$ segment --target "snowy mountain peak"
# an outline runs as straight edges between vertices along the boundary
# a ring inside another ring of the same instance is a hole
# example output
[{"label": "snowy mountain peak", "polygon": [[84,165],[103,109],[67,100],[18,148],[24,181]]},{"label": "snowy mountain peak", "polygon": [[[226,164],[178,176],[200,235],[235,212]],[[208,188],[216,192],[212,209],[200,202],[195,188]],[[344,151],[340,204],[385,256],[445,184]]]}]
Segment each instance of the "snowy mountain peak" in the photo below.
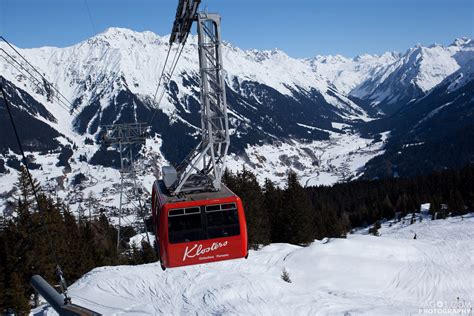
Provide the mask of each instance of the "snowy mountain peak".
[{"label": "snowy mountain peak", "polygon": [[260,50],[254,49],[246,50],[244,53],[253,59],[258,62],[271,61],[279,61],[291,58],[286,53],[281,50],[277,48],[275,48],[271,50]]},{"label": "snowy mountain peak", "polygon": [[138,32],[127,28],[117,27],[109,27],[104,31],[98,34],[101,35],[111,36],[120,35],[131,35],[136,36],[140,34],[144,34],[142,32]]},{"label": "snowy mountain peak", "polygon": [[470,46],[474,45],[474,44],[471,38],[465,37],[460,37],[462,38],[457,38],[449,45],[452,46],[460,46],[458,47],[466,46]]},{"label": "snowy mountain peak", "polygon": [[335,54],[337,55],[325,55],[327,56],[322,55],[318,55],[311,60],[313,60],[320,63],[327,64],[335,64],[349,62],[347,61],[351,60],[339,54]]},{"label": "snowy mountain peak", "polygon": [[[424,97],[432,88],[455,72],[450,88],[453,92],[472,79],[472,68],[462,68],[473,64],[474,52],[470,40],[465,39],[456,46],[415,47],[404,54],[387,52],[381,55],[362,55],[352,59],[339,55],[322,56],[306,59],[293,58],[280,50],[243,50],[225,42],[222,52],[226,76],[229,117],[233,145],[229,167],[236,172],[244,165],[260,175],[278,182],[282,180],[289,169],[296,171],[303,181],[309,184],[326,184],[354,177],[369,159],[379,154],[384,143],[353,133],[352,126],[371,120],[390,107],[395,111],[404,106],[410,106],[410,100]],[[99,146],[101,125],[149,120],[155,108],[159,109],[152,127],[155,138],[146,144],[165,161],[179,162],[197,140],[195,135],[199,125],[199,67],[196,36],[189,37],[169,84],[160,86],[163,96],[160,103],[153,100],[168,51],[168,36],[160,36],[148,31],[137,32],[122,28],[110,28],[102,33],[71,47],[55,48],[18,49],[74,106],[79,113],[76,119],[52,97],[47,85],[39,86],[32,82],[5,59],[0,61],[0,73],[18,92],[14,103],[19,108],[22,103],[36,104],[26,122],[40,124],[54,136],[49,137],[47,149],[56,150],[60,147],[76,145],[80,148],[74,153],[71,172],[67,177],[69,182],[79,173],[87,174],[85,159],[92,165],[114,166],[109,152]],[[60,178],[64,172],[56,166],[56,156],[52,155],[48,161],[50,174]],[[9,128],[9,124],[0,124],[0,133]],[[7,152],[16,146],[7,144],[2,148]],[[177,47],[173,45],[171,59],[177,52]],[[8,51],[7,46],[0,42],[0,47]],[[86,137],[89,144],[82,148]]]},{"label": "snowy mountain peak", "polygon": [[113,47],[129,47],[137,45],[145,46],[148,45],[167,45],[169,40],[169,36],[160,36],[150,31],[137,32],[126,28],[114,27],[110,27],[103,32],[85,41],[90,44],[104,43],[104,42],[109,44]]},{"label": "snowy mountain peak", "polygon": [[367,54],[360,54],[362,55],[358,55],[353,58],[353,61],[359,62],[361,61],[368,60],[374,57],[373,55]]},{"label": "snowy mountain peak", "polygon": [[[246,81],[255,81],[266,85],[286,95],[291,95],[301,88],[307,91],[315,90],[322,94],[327,102],[346,111],[361,113],[360,108],[340,96],[335,98],[329,94],[336,93],[369,100],[374,104],[394,104],[405,98],[409,100],[413,98],[414,94],[427,92],[472,59],[472,40],[466,37],[456,39],[451,46],[434,45],[426,47],[419,44],[403,53],[387,52],[381,55],[363,54],[354,58],[348,58],[341,55],[318,56],[307,59],[292,58],[279,49],[267,50],[244,50],[225,42],[223,54],[229,82],[235,79],[239,82]],[[49,78],[54,83],[69,82],[64,88],[72,99],[78,91],[72,86],[81,78],[91,77],[92,82],[102,77],[109,78],[122,74],[132,92],[146,96],[153,95],[158,79],[159,71],[167,52],[169,36],[160,36],[150,31],[138,32],[118,27],[112,27],[99,34],[70,48],[45,48],[28,50],[29,57],[44,71],[51,68],[56,74]],[[192,76],[197,75],[197,36],[190,35],[183,53],[182,58],[175,72]],[[174,108],[171,104],[165,106],[167,113],[172,113]]]},{"label": "snowy mountain peak", "polygon": [[[455,40],[456,45],[445,46],[438,44],[434,44],[427,47],[418,44],[408,50],[403,54],[392,53],[383,55],[385,60],[380,57],[375,63],[371,63],[366,60],[354,59],[354,65],[350,68],[353,78],[359,79],[348,93],[353,96],[370,101],[373,106],[377,107],[387,114],[392,113],[411,100],[427,93],[449,76],[458,70],[474,57],[472,53],[471,40],[467,38]],[[360,73],[359,64],[367,67],[363,77],[357,77]]]}]

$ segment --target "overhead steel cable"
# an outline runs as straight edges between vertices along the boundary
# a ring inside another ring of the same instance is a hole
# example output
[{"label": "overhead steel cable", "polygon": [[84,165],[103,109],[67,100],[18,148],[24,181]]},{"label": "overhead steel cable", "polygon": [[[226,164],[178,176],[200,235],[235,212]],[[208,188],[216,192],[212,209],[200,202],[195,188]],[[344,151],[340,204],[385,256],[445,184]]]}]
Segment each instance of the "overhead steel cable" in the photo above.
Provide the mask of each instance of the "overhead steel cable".
[{"label": "overhead steel cable", "polygon": [[5,78],[2,77],[2,82],[0,88],[4,103],[7,110],[12,127],[14,132],[15,138],[22,156],[23,163],[27,172],[28,180],[31,186],[33,193],[34,197],[36,201],[42,223],[45,228],[47,237],[55,266],[55,274],[57,278],[60,285],[61,291],[64,296],[65,304],[71,301],[68,295],[67,289],[67,285],[63,275],[62,269],[58,263],[58,257],[56,252],[56,248],[54,248],[51,235],[44,218],[44,211],[40,202],[39,195],[34,184],[28,164],[28,161],[25,154],[12,113],[10,103],[7,98],[5,90],[6,85],[5,82]]},{"label": "overhead steel cable", "polygon": [[[185,44],[190,33],[191,28],[193,23],[197,18],[197,13],[201,0],[180,0],[177,7],[176,11],[175,18],[169,40],[170,50],[173,43],[178,43],[182,46],[178,50],[172,63],[171,70],[168,75],[166,84],[170,82],[173,74],[175,70],[179,59],[184,49]],[[148,125],[152,125],[151,124],[156,114],[162,99],[167,88],[164,88],[158,100],[157,105]]]},{"label": "overhead steel cable", "polygon": [[[159,103],[158,102],[158,106],[155,106],[155,101],[163,79],[165,75],[166,65],[167,67],[169,57],[172,49],[172,43],[170,43],[169,46],[167,54],[163,66],[155,92],[152,102],[151,106],[154,108],[153,113],[148,123],[151,126],[156,115],[157,111],[159,107]],[[176,57],[176,53],[173,59],[173,61],[174,61]],[[160,100],[159,102],[161,102],[161,98],[160,96]]]},{"label": "overhead steel cable", "polygon": [[[98,33],[93,20],[90,8],[88,4],[87,0],[84,0],[84,4],[86,9],[89,20],[92,27],[93,33],[93,37],[98,35]],[[111,46],[107,46],[107,47],[100,57],[99,57],[95,63],[98,64],[100,63],[109,50]],[[79,50],[84,44],[90,40],[89,38],[88,40],[84,40],[79,46],[77,49]],[[111,83],[113,83],[118,75],[115,75],[111,81]],[[73,117],[75,121],[80,113],[80,112],[79,112]]]},{"label": "overhead steel cable", "polygon": [[166,65],[168,61],[171,50],[171,44],[170,46],[167,53],[164,64],[163,63],[163,68],[160,75],[157,87],[156,88],[153,100],[153,102],[155,101],[157,94],[159,90],[160,85],[164,75],[164,70],[165,72]]},{"label": "overhead steel cable", "polygon": [[[4,56],[0,54],[0,58],[1,57],[14,68],[20,73],[24,75],[26,79],[30,81],[33,84],[41,91],[42,91],[46,94],[48,93],[46,90],[45,85],[44,87],[45,82],[40,80],[37,78],[12,56],[9,54],[4,50],[0,48],[0,52],[1,50],[5,55],[11,59],[11,61],[10,61]],[[58,103],[58,105],[68,112],[72,111],[71,110],[68,104],[64,104],[66,103],[61,99],[53,96],[53,98],[51,101],[55,98]],[[20,69],[15,65],[17,65],[22,69]]]},{"label": "overhead steel cable", "polygon": [[[0,39],[4,41],[13,51],[31,67],[44,81],[48,86],[50,88],[54,90],[57,94],[63,98],[63,101],[69,104],[70,110],[72,114],[75,110],[73,105],[57,88],[39,72],[37,68],[30,63],[11,43],[2,36],[0,36]],[[56,98],[59,100],[59,97]]]},{"label": "overhead steel cable", "polygon": [[[97,34],[96,28],[92,17],[91,11],[88,4],[87,0],[84,0],[85,7],[86,7],[90,22],[95,35]],[[97,60],[97,63],[100,63],[109,50],[111,46],[107,46],[106,50],[104,52],[101,57]],[[117,72],[113,77],[109,84],[113,86],[113,84],[118,76],[119,76],[119,72]],[[142,217],[144,222],[144,225],[148,240],[148,243],[151,245],[150,241],[148,237],[148,233],[146,225],[146,222],[144,217]],[[138,194],[139,208],[140,212],[143,213],[143,209],[140,197]],[[164,67],[165,67],[170,53],[170,51],[168,51]],[[160,84],[159,82],[154,98],[156,98]],[[119,244],[120,242],[120,238],[118,237],[117,243]],[[135,188],[137,188],[137,185],[135,180],[134,186],[135,184]],[[162,76],[161,75],[160,78],[160,82],[162,78]]]},{"label": "overhead steel cable", "polygon": [[171,77],[174,72],[177,65],[177,63],[184,49],[185,44],[183,43],[179,52],[178,58],[177,59],[171,71],[169,81],[171,80]]},{"label": "overhead steel cable", "polygon": [[[40,91],[44,91],[45,94],[49,93],[45,90],[44,83],[37,78],[32,75],[27,69],[12,56],[9,54],[4,50],[0,48],[1,53],[2,52],[12,60],[10,61],[2,55],[0,55],[3,59],[20,73],[24,75],[25,75],[26,79],[27,79],[35,85]],[[68,112],[71,110],[67,104],[62,100],[58,98],[55,99],[58,101],[58,105]],[[22,69],[20,69],[15,65],[17,65]]]},{"label": "overhead steel cable", "polygon": [[88,14],[93,30],[96,35],[97,33],[97,32],[95,27],[95,23],[94,25],[90,9],[88,5],[87,0],[84,0],[84,1]]},{"label": "overhead steel cable", "polygon": [[[156,92],[153,101],[153,104],[157,103],[156,104],[154,108],[153,114],[149,122],[149,125],[151,125],[155,117],[160,104],[163,97],[166,91],[166,85],[170,82],[175,69],[181,55],[184,48],[184,42],[177,50],[175,55],[171,64],[170,72],[166,75],[162,90],[157,102],[155,102],[156,100]],[[160,81],[161,83],[161,78],[165,75],[162,71],[162,75],[160,77]],[[158,91],[159,86],[158,86],[156,91],[157,93]],[[171,43],[170,45],[170,51],[171,49]]]}]

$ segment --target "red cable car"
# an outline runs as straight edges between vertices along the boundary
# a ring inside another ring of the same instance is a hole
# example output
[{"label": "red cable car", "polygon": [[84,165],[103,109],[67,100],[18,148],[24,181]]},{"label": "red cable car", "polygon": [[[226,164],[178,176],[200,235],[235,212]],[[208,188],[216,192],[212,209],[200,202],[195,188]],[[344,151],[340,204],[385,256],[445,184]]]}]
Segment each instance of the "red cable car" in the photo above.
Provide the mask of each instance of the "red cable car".
[{"label": "red cable car", "polygon": [[223,185],[220,191],[214,192],[201,192],[184,194],[177,196],[170,195],[162,179],[154,182],[152,193],[152,214],[155,227],[156,245],[163,270],[167,268],[198,264],[247,257],[248,251],[247,231],[244,211],[240,198]]},{"label": "red cable car", "polygon": [[178,6],[175,20],[169,42],[169,52],[172,44],[176,43],[184,45],[192,24],[196,21],[198,28],[198,43],[201,97],[201,141],[176,168],[169,166],[162,166],[162,180],[155,181],[152,191],[152,215],[154,221],[157,251],[163,268],[184,266],[247,257],[248,253],[247,231],[244,211],[240,198],[221,183],[222,176],[225,169],[225,162],[230,143],[230,134],[227,112],[225,74],[222,63],[222,46],[220,26],[221,18],[217,13],[197,12],[200,0],[180,0]]}]

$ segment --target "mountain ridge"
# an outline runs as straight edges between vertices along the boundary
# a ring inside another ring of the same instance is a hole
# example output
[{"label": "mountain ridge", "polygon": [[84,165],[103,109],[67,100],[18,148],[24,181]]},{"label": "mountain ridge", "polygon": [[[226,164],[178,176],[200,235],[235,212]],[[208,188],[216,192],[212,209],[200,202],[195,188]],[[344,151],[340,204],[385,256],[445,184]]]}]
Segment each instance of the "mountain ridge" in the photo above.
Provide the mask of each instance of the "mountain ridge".
[{"label": "mountain ridge", "polygon": [[[406,113],[409,122],[421,115],[411,110],[412,106],[432,93],[449,78],[453,81],[439,93],[448,92],[457,93],[472,82],[472,62],[474,58],[474,46],[471,39],[459,38],[450,46],[413,47],[403,54],[387,52],[381,55],[361,55],[351,59],[340,56],[317,56],[311,59],[292,58],[280,50],[243,50],[226,42],[224,46],[224,59],[232,143],[228,167],[235,172],[244,166],[258,174],[261,181],[266,177],[280,184],[289,169],[295,171],[306,185],[330,184],[360,177],[368,169],[370,176],[391,176],[369,161],[391,159],[388,154],[404,144],[390,139],[401,116],[395,113]],[[23,125],[44,123],[56,132],[51,142],[44,140],[36,147],[34,132],[24,139],[34,145],[29,149],[34,161],[52,164],[52,167],[42,166],[50,175],[48,180],[38,172],[38,176],[44,183],[64,176],[68,185],[73,186],[72,178],[93,168],[102,169],[104,179],[112,184],[116,179],[117,155],[101,144],[101,125],[117,123],[148,122],[154,116],[143,157],[155,152],[160,163],[178,163],[198,141],[199,111],[199,79],[196,37],[190,36],[171,80],[165,88],[164,98],[159,105],[154,102],[154,95],[168,47],[168,38],[149,31],[139,32],[121,28],[110,28],[104,32],[67,48],[46,47],[35,49],[18,49],[74,106],[76,113],[73,117],[54,101],[54,92],[46,83],[32,84],[25,74],[20,74],[7,57],[0,61],[1,76],[8,81],[15,111],[22,114]],[[7,162],[7,171],[14,169],[17,149],[12,143],[0,145],[1,159]],[[38,152],[39,148],[62,153],[68,148],[76,148],[68,160],[69,169],[55,166],[59,157]],[[462,105],[462,113],[470,113],[472,100]],[[154,180],[143,170],[145,187]],[[6,136],[10,126],[6,122],[0,129]],[[443,105],[435,102],[427,115]],[[13,180],[8,180],[0,191],[6,191]],[[0,43],[0,49],[9,49],[4,43]],[[412,133],[413,142],[419,137]],[[24,112],[33,105],[36,109]],[[409,125],[407,131],[416,129]]]}]

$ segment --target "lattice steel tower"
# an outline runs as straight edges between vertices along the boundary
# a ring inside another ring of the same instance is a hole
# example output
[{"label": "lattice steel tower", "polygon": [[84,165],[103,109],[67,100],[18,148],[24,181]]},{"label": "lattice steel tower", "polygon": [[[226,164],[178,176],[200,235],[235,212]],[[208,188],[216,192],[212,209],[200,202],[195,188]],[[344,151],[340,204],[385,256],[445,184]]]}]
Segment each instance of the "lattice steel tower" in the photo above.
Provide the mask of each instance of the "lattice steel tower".
[{"label": "lattice steel tower", "polygon": [[169,166],[163,166],[163,179],[166,186],[173,195],[189,192],[203,190],[219,191],[221,187],[221,180],[225,168],[226,158],[230,142],[226,99],[225,82],[222,58],[222,47],[220,26],[222,21],[220,15],[213,13],[196,13],[199,1],[181,0],[178,8],[172,34],[170,38],[170,44],[175,42],[184,44],[193,21],[197,21],[200,75],[201,79],[200,89],[201,95],[201,141],[197,146],[176,168]]}]

